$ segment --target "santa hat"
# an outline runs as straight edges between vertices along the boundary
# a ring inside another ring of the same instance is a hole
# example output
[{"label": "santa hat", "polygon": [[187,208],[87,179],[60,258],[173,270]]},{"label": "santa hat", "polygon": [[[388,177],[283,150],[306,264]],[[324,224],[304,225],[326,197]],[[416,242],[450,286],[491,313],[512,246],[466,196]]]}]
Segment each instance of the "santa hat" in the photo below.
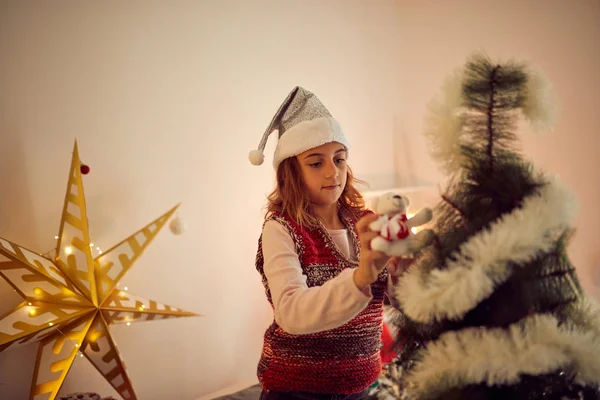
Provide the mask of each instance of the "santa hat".
[{"label": "santa hat", "polygon": [[278,143],[274,154],[273,165],[276,171],[281,162],[287,158],[294,156],[321,145],[332,142],[338,142],[344,145],[348,151],[350,146],[342,131],[340,124],[333,118],[329,112],[314,94],[301,87],[296,86],[290,93],[282,104],[265,131],[257,149],[250,152],[249,156],[250,162],[254,165],[261,165],[264,160],[264,151],[268,137],[273,131],[278,130]]}]

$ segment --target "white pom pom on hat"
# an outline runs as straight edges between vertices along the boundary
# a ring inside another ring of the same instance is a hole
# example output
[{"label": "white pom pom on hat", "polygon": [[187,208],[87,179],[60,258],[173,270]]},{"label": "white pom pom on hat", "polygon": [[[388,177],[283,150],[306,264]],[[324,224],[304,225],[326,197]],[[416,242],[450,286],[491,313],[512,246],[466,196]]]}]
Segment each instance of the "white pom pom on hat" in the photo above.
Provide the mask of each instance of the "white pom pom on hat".
[{"label": "white pom pom on hat", "polygon": [[264,156],[263,151],[259,150],[260,149],[256,149],[249,152],[249,159],[252,164],[256,166],[257,166],[261,165],[264,161]]}]

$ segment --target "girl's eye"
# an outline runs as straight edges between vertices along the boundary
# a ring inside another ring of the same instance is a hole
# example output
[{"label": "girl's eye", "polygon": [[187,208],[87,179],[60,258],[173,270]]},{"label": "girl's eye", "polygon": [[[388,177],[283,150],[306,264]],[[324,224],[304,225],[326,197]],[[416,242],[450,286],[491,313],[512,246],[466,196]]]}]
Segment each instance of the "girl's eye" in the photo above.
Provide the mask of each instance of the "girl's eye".
[{"label": "girl's eye", "polygon": [[336,159],[335,162],[339,164],[341,164],[345,162],[346,160],[342,158],[338,159]]},{"label": "girl's eye", "polygon": [[308,165],[314,168],[317,168],[323,163],[319,162],[314,163]]}]

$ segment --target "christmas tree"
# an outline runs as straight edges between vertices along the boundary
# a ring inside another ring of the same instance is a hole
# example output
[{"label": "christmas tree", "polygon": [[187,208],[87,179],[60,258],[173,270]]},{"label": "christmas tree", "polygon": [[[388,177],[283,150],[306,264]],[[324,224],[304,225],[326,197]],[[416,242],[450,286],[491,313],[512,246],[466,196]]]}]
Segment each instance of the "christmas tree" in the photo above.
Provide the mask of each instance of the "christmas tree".
[{"label": "christmas tree", "polygon": [[566,251],[573,234],[572,221],[577,209],[575,197],[551,175],[539,170],[519,152],[516,133],[520,116],[524,117],[537,129],[550,128],[555,114],[550,86],[541,74],[518,62],[494,63],[485,55],[475,54],[446,83],[443,97],[431,105],[426,132],[434,157],[447,176],[434,212],[432,227],[436,233],[434,243],[416,256],[416,261],[398,281],[395,300],[399,312],[394,321],[399,331],[399,355],[387,368],[373,397],[428,400],[439,399],[600,399],[600,306],[584,293]]}]

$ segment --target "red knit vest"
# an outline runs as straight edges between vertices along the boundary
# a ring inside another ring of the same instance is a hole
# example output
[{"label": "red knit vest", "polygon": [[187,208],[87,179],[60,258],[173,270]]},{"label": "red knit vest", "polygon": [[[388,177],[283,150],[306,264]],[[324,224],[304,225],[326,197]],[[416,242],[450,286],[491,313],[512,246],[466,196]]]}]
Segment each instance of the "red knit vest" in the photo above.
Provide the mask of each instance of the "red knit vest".
[{"label": "red knit vest", "polygon": [[[312,334],[295,335],[284,332],[274,320],[265,333],[262,353],[257,372],[260,384],[264,389],[280,391],[293,391],[335,394],[350,394],[359,392],[370,386],[377,379],[381,369],[380,351],[382,330],[383,302],[387,279],[387,273],[385,269],[371,287],[373,298],[366,308],[349,322],[337,328]],[[274,219],[283,224],[291,234],[309,287],[318,286],[335,277],[344,269],[358,266],[356,262],[345,258],[324,227],[313,229],[303,228],[286,215],[273,215],[268,219]],[[256,260],[256,267],[261,275],[267,298],[273,307],[267,280],[263,270],[262,237],[261,235]],[[350,232],[357,257],[361,252],[355,228],[355,222],[341,213],[340,217]]]}]

